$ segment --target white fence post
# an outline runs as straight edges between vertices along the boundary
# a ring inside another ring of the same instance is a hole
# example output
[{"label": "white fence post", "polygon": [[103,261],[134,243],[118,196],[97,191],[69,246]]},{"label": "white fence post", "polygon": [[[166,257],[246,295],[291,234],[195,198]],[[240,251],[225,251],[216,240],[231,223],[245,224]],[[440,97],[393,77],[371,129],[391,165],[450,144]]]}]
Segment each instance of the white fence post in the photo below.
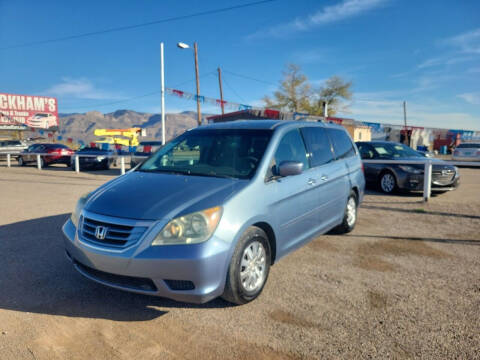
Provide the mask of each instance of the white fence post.
[{"label": "white fence post", "polygon": [[75,172],[78,173],[80,172],[79,157],[79,155],[75,155]]},{"label": "white fence post", "polygon": [[123,156],[121,156],[121,175],[124,175],[125,173],[125,157]]},{"label": "white fence post", "polygon": [[11,166],[11,155],[9,152],[7,155],[7,167],[10,168]]},{"label": "white fence post", "polygon": [[40,154],[38,154],[36,155],[37,159],[37,167],[40,171],[42,169],[41,164],[41,159]]},{"label": "white fence post", "polygon": [[432,170],[432,162],[429,160],[425,162],[424,171],[424,192],[423,194],[424,202],[426,202],[429,200],[431,193]]}]

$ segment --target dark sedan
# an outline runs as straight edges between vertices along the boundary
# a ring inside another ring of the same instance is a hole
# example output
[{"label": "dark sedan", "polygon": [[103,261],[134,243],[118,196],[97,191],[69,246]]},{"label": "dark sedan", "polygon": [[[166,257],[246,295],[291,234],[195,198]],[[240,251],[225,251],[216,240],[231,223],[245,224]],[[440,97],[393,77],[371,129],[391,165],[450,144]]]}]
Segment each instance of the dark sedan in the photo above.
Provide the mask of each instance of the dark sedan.
[{"label": "dark sedan", "polygon": [[[425,161],[430,160],[433,162],[432,169],[432,192],[443,192],[455,189],[459,184],[459,173],[456,167],[438,159],[428,159],[423,155],[409,147],[401,143],[382,141],[373,141],[371,142],[357,142],[356,144],[363,160],[402,160]],[[396,164],[364,163],[365,174],[365,178],[368,184],[378,186],[384,193],[391,193],[397,190],[422,191],[424,183],[424,164]]]},{"label": "dark sedan", "polygon": [[[111,150],[105,150],[99,149],[95,147],[86,147],[77,151],[74,155],[79,155],[79,165],[80,169],[88,169],[92,170],[99,169],[108,170],[112,164],[114,160],[113,156],[114,152]],[[72,170],[75,170],[75,156],[72,156],[71,160],[71,164]]]}]

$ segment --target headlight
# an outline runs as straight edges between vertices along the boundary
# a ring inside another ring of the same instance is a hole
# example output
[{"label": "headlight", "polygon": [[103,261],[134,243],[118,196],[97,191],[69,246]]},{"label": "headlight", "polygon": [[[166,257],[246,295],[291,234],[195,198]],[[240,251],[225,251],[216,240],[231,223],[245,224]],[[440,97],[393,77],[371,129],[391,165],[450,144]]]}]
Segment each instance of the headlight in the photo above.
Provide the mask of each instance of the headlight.
[{"label": "headlight", "polygon": [[96,159],[97,161],[101,161],[105,159],[107,157],[103,156],[97,156]]},{"label": "headlight", "polygon": [[409,173],[418,174],[423,174],[424,171],[421,169],[419,169],[409,165],[399,165],[399,168],[404,171]]},{"label": "headlight", "polygon": [[74,210],[71,215],[71,220],[75,227],[78,227],[78,222],[80,214],[84,207],[86,202],[90,196],[91,194],[92,193],[87,193],[83,195],[82,195],[77,202]]},{"label": "headlight", "polygon": [[153,241],[151,245],[193,244],[204,242],[210,238],[215,230],[220,220],[222,213],[222,207],[215,207],[190,214],[173,219],[163,228]]}]

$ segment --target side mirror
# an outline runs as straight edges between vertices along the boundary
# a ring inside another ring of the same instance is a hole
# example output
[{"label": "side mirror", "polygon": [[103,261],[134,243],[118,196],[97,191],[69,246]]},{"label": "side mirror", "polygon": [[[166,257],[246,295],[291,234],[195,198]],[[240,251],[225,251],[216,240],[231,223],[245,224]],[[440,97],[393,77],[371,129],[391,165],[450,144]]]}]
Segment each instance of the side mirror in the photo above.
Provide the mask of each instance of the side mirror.
[{"label": "side mirror", "polygon": [[303,168],[303,163],[295,161],[282,161],[278,167],[278,175],[282,176],[283,177],[302,174]]}]

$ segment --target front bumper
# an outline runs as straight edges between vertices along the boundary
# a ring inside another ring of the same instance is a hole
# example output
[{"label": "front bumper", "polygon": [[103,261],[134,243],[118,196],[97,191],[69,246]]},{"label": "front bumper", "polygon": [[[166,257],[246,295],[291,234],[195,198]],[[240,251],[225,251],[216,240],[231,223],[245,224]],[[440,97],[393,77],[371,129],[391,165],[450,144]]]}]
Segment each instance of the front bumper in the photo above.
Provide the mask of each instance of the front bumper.
[{"label": "front bumper", "polygon": [[[201,244],[160,246],[149,246],[153,235],[149,230],[135,246],[119,251],[93,246],[83,239],[70,219],[63,225],[64,240],[66,253],[78,271],[87,278],[108,286],[123,290],[139,293],[164,297],[179,301],[198,303],[203,303],[211,300],[219,296],[223,293],[230,256],[230,244],[214,237]],[[187,284],[193,284],[193,289]],[[179,288],[185,285],[183,290]]]},{"label": "front bumper", "polygon": [[457,156],[453,155],[452,158],[452,160],[457,161],[471,162],[476,161],[480,161],[480,156]]},{"label": "front bumper", "polygon": [[[420,175],[411,174],[399,177],[398,182],[398,187],[403,190],[414,191],[423,191],[424,179],[423,174]],[[447,184],[443,185],[437,184],[433,179],[431,186],[431,191],[436,192],[451,191],[456,189],[460,184],[460,178],[457,174],[452,180],[452,181]]]}]

